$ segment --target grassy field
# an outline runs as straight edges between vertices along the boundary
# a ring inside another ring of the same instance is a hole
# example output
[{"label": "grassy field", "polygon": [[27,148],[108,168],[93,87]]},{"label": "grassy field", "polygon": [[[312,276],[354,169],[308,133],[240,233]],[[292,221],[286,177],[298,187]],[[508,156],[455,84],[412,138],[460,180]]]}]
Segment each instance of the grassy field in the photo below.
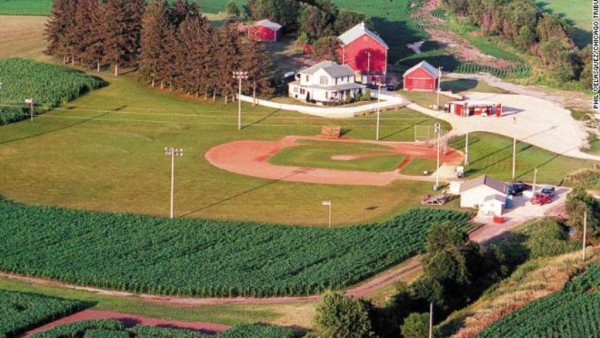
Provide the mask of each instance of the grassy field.
[{"label": "grassy field", "polygon": [[434,171],[435,173],[436,164],[435,162],[427,159],[419,158],[413,158],[408,164],[401,169],[401,174],[408,175],[415,175],[419,176],[423,174],[426,170],[430,176]]},{"label": "grassy field", "polygon": [[[299,146],[284,149],[269,159],[269,162],[280,165],[301,166],[336,169],[380,172],[387,171],[392,171],[405,159],[405,155],[396,155],[390,154],[391,148],[383,146],[355,143],[322,142],[308,141],[301,141]],[[333,156],[346,155],[382,155],[349,160],[336,160],[332,158]]]},{"label": "grassy field", "polygon": [[[541,149],[519,141],[517,145],[516,176],[517,180],[532,181],[534,168],[538,168],[537,183],[560,184],[567,174],[581,168],[592,167],[594,162],[566,157]],[[501,180],[510,180],[512,169],[512,139],[488,133],[471,133],[469,141],[470,146],[469,151],[470,165],[466,167],[465,175],[472,177],[487,174]],[[450,146],[460,150],[464,149],[465,137],[460,137],[451,142]]]}]

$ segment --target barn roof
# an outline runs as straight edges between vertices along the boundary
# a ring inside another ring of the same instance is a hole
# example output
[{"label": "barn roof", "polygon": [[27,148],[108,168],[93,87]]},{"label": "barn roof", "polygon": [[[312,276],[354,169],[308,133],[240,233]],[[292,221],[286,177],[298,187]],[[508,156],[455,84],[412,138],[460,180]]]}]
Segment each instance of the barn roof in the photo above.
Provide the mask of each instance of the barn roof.
[{"label": "barn roof", "polygon": [[279,24],[271,21],[267,19],[263,19],[263,20],[258,21],[253,25],[256,26],[261,26],[269,28],[274,30],[278,30],[282,28],[283,27]]},{"label": "barn roof", "polygon": [[439,70],[437,69],[426,61],[423,61],[409,69],[405,72],[403,76],[405,76],[419,68],[422,68],[428,73],[434,77],[437,78],[439,77]]},{"label": "barn roof", "polygon": [[365,34],[367,34],[384,46],[384,47],[389,48],[385,41],[375,33],[370,30],[366,28],[364,22],[362,22],[340,35],[338,39],[342,41],[343,44],[347,45],[359,38]]},{"label": "barn roof", "polygon": [[501,193],[505,194],[505,185],[503,182],[493,179],[486,175],[484,175],[471,180],[466,182],[461,186],[460,193],[462,193],[477,187],[484,185],[489,187]]},{"label": "barn roof", "polygon": [[318,71],[318,70],[322,69],[328,74],[333,77],[355,76],[354,70],[347,65],[340,65],[333,61],[325,60],[307,68],[305,68],[299,71],[300,74],[305,74],[312,75]]}]

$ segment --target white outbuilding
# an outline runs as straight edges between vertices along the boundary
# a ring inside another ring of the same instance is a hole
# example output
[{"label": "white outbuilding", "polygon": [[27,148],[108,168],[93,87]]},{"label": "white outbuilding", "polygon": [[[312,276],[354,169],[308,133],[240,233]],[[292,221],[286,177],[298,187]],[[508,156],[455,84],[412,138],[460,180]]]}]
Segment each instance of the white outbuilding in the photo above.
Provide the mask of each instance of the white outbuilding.
[{"label": "white outbuilding", "polygon": [[482,207],[488,209],[497,210],[500,204],[503,208],[507,196],[505,183],[491,178],[485,175],[465,182],[460,186],[460,206],[464,208],[474,208],[481,209]]}]

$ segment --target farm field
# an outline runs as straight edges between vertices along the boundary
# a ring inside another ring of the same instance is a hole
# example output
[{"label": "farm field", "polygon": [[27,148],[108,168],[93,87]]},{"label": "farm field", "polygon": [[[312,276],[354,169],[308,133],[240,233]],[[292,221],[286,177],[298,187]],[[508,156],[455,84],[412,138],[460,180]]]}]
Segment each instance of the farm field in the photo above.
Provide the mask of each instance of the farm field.
[{"label": "farm field", "polygon": [[32,98],[35,103],[34,114],[40,114],[63,103],[75,99],[81,95],[105,85],[103,80],[88,75],[83,72],[66,67],[47,64],[20,58],[12,58],[8,59],[0,59],[0,79],[4,80],[0,94],[0,108],[3,112],[0,116],[0,125],[28,118],[28,109],[23,107],[24,98]]},{"label": "farm field", "polygon": [[[5,201],[0,203],[0,244],[3,248],[3,254],[0,258],[0,270],[54,279],[77,284],[141,293],[199,296],[244,296],[298,295],[317,294],[329,288],[338,289],[357,283],[402,261],[422,250],[428,228],[433,224],[448,220],[468,229],[467,221],[472,215],[448,210],[414,209],[385,222],[345,228],[327,229],[264,225],[253,223],[182,219],[174,220],[145,216],[76,211],[49,207],[31,206]],[[263,254],[268,251],[272,254],[267,261]]]},{"label": "farm field", "polygon": [[87,320],[56,326],[48,330],[31,335],[35,338],[81,337],[112,337],[116,338],[121,337],[125,338],[129,337],[180,338],[205,338],[209,337],[222,338],[234,338],[238,337],[259,338],[294,338],[294,332],[292,329],[272,326],[274,327],[246,324],[240,324],[233,327],[226,331],[213,335],[205,334],[193,331],[164,327],[155,327],[139,325],[130,328],[126,328],[124,324],[118,320],[112,320],[105,319],[101,320]]},{"label": "farm field", "polygon": [[27,293],[13,292],[6,291],[0,288],[0,327],[0,336],[5,337],[15,336],[29,329],[45,324],[54,320],[68,315],[84,308],[84,303],[78,301],[62,299]]},{"label": "farm field", "polygon": [[[342,143],[314,141],[300,141],[300,146],[285,148],[269,159],[269,162],[280,165],[301,166],[334,169],[369,171],[373,172],[392,171],[406,158],[404,155],[390,155],[391,148],[383,146],[357,143]],[[354,156],[354,155],[366,157],[356,159],[346,160],[334,159],[335,156]]]},{"label": "farm field", "polygon": [[600,262],[588,268],[584,274],[566,285],[563,289],[553,294],[530,303],[494,323],[482,332],[478,337],[531,337],[535,336],[552,337],[596,337],[600,335],[600,291]]},{"label": "farm field", "polygon": [[[592,167],[595,162],[566,157],[544,150],[522,142],[517,142],[516,179],[529,182],[533,181],[534,168],[538,168],[537,180],[538,184],[560,184],[566,175],[581,168]],[[490,175],[495,178],[507,181],[511,179],[512,171],[512,139],[493,134],[477,132],[470,134],[469,141],[470,146],[469,151],[470,165],[466,167],[465,173],[467,177],[474,177],[484,174]],[[461,136],[450,142],[452,148],[464,150],[465,137]]]}]

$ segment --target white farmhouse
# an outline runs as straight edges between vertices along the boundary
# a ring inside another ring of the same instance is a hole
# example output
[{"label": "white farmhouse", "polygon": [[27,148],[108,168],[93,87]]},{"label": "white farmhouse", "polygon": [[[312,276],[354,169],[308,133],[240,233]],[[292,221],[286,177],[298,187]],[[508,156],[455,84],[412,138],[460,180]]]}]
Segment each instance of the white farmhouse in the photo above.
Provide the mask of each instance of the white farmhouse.
[{"label": "white farmhouse", "polygon": [[495,214],[494,210],[498,210],[499,206],[503,207],[504,203],[503,203],[507,196],[506,192],[505,183],[491,178],[486,175],[464,182],[460,188],[460,206],[464,208],[480,208],[487,209],[482,211],[484,211]]},{"label": "white farmhouse", "polygon": [[365,86],[361,84],[355,83],[355,72],[347,65],[340,65],[332,61],[323,61],[315,65],[301,70],[296,75],[296,81],[289,83],[289,96],[293,98],[307,101],[312,100],[319,102],[344,102],[348,96],[355,97],[357,93],[361,93],[365,91]]}]

